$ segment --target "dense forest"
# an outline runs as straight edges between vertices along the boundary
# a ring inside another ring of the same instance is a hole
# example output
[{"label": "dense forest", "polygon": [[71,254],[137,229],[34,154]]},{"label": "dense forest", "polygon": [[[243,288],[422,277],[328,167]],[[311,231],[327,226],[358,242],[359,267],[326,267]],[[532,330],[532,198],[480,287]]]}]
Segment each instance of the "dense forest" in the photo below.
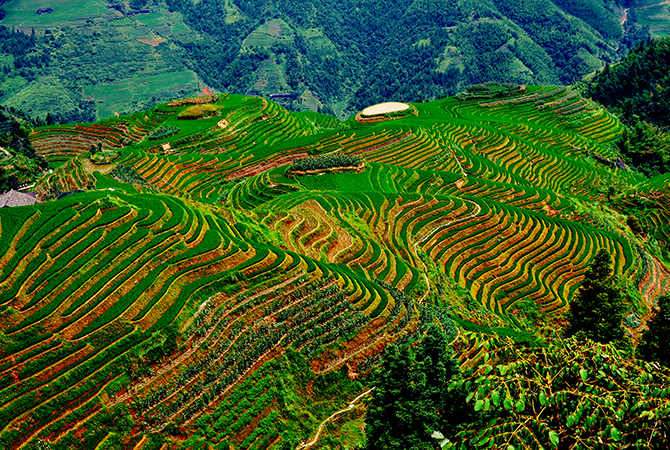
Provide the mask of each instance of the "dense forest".
[{"label": "dense forest", "polygon": [[47,167],[46,161],[37,154],[29,139],[30,131],[32,126],[45,124],[39,120],[35,121],[25,114],[14,109],[0,106],[0,194],[10,189],[16,189],[23,183],[31,181]]},{"label": "dense forest", "polygon": [[614,65],[608,65],[596,75],[588,87],[588,92],[593,99],[608,107],[616,109],[624,121],[632,124],[637,118],[662,127],[670,127],[670,74],[667,70],[667,65],[670,58],[670,38],[644,41],[635,46],[627,57],[619,63]]},{"label": "dense forest", "polygon": [[658,40],[650,40],[640,43],[618,64],[605,66],[587,85],[586,90],[591,97],[607,107],[620,117],[627,127],[617,147],[629,164],[647,176],[653,176],[664,173],[670,172],[670,99],[670,74],[666,68],[670,59],[670,37]]},{"label": "dense forest", "polygon": [[[567,84],[604,65],[616,62],[634,43],[648,36],[648,28],[630,20],[620,25],[621,6],[612,2],[605,3],[582,0],[484,1],[398,0],[381,3],[369,0],[310,0],[302,2],[247,0],[225,1],[158,0],[123,2],[114,0],[98,19],[90,19],[74,28],[60,26],[21,36],[7,28],[1,31],[9,44],[0,49],[0,89],[8,102],[43,117],[50,110],[54,122],[92,121],[99,109],[100,117],[111,115],[110,107],[92,104],[88,91],[99,92],[102,85],[130,79],[136,84],[163,74],[192,73],[209,87],[224,92],[269,96],[273,93],[290,93],[294,96],[282,104],[293,110],[321,110],[343,118],[375,102],[388,100],[425,101],[455,94],[470,84],[492,80],[529,84]],[[191,93],[195,86],[169,81],[137,96],[129,92],[115,111],[128,112]],[[20,89],[30,89],[36,99],[26,104],[14,94]],[[11,23],[11,14],[0,25]]]},{"label": "dense forest", "polygon": [[[558,6],[547,0],[522,3],[504,0],[494,2],[450,3],[447,7],[442,1],[430,0],[385,2],[318,0],[298,3],[243,0],[236,2],[248,19],[228,25],[225,12],[215,0],[207,0],[194,4],[187,0],[167,0],[168,6],[183,13],[188,24],[206,36],[213,36],[216,44],[206,40],[205,47],[186,47],[195,60],[203,60],[203,53],[218,56],[197,70],[209,84],[230,91],[240,90],[246,78],[265,60],[283,58],[292,71],[327,104],[345,100],[353,89],[354,93],[349,102],[350,111],[358,110],[372,103],[387,100],[419,101],[452,94],[468,84],[492,80],[525,83],[569,83],[599,66],[601,61],[614,62],[618,54],[612,45],[624,35],[614,12],[595,2],[557,2]],[[292,48],[299,54],[297,59],[282,48],[255,48],[242,52],[236,46],[245,35],[262,24],[269,18],[280,18],[296,30],[319,28],[332,44],[334,51],[331,55],[297,33]],[[236,73],[238,66],[246,69]]]}]

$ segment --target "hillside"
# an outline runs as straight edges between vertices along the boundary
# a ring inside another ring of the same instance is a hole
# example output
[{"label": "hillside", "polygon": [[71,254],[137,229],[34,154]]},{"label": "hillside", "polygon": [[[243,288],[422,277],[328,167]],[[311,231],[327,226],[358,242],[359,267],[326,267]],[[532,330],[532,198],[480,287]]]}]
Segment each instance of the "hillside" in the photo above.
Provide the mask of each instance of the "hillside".
[{"label": "hillside", "polygon": [[[459,92],[470,84],[492,80],[531,84],[568,84],[607,63],[615,62],[637,42],[649,36],[649,20],[661,27],[669,21],[658,11],[650,19],[647,8],[636,15],[636,7],[626,8],[621,3],[586,0],[517,2],[506,0],[444,3],[436,0],[404,0],[391,2],[314,0],[299,3],[261,0],[192,1],[184,0],[93,1],[52,3],[53,13],[34,14],[46,5],[36,0],[12,0],[2,3],[2,36],[8,45],[0,46],[0,101],[45,119],[49,111],[52,122],[92,121],[145,109],[155,104],[211,90],[234,94],[257,95],[286,94],[275,98],[294,110],[321,110],[344,118],[373,103],[392,100],[405,101],[432,100]],[[25,35],[13,37],[10,28],[21,30]]]},{"label": "hillside", "polygon": [[[488,84],[475,86],[458,96],[370,115],[362,113],[344,122],[313,112],[290,113],[275,102],[256,97],[223,95],[186,99],[94,123],[38,127],[29,136],[34,149],[53,167],[36,186],[45,204],[0,210],[0,441],[2,448],[99,448],[156,449],[169,442],[169,448],[293,448],[312,437],[322,421],[368,390],[367,375],[389,343],[414,342],[430,323],[438,323],[450,334],[463,367],[473,367],[481,360],[482,343],[493,336],[511,336],[520,343],[559,328],[568,303],[597,250],[605,248],[612,255],[631,306],[625,325],[637,337],[655,298],[670,291],[669,176],[647,179],[624,168],[611,148],[624,129],[614,117],[570,88]],[[362,408],[351,407],[315,446],[354,444],[362,440]],[[634,227],[618,211],[619,205],[638,202],[646,205]]]}]

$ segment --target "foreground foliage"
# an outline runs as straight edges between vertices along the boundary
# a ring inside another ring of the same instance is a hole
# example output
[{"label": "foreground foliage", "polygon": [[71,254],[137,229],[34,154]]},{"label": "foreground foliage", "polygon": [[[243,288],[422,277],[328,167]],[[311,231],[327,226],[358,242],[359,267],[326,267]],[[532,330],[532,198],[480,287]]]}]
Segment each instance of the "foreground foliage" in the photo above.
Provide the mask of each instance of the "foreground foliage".
[{"label": "foreground foliage", "polygon": [[435,441],[431,436],[434,431],[439,430],[444,433],[452,433],[456,428],[454,422],[465,422],[472,414],[472,408],[465,405],[463,394],[456,391],[449,393],[445,391],[450,380],[460,375],[460,369],[450,350],[445,332],[434,324],[429,329],[424,339],[414,348],[407,345],[401,347],[393,346],[387,349],[375,383],[375,390],[370,401],[366,419],[367,448],[371,450],[383,448],[413,450],[431,448]]},{"label": "foreground foliage", "polygon": [[667,437],[670,432],[670,371],[638,359],[612,346],[585,341],[572,339],[546,342],[536,347],[520,347],[512,341],[491,340],[486,343],[485,363],[479,366],[470,377],[452,383],[450,390],[465,388],[469,392],[468,401],[474,405],[474,410],[483,412],[481,420],[450,437],[451,442],[446,449],[501,448],[510,449],[623,449],[659,449],[668,447]]},{"label": "foreground foliage", "polygon": [[570,309],[568,315],[570,323],[567,330],[568,336],[576,336],[581,339],[586,338],[602,343],[614,342],[621,345],[624,343],[625,331],[622,324],[626,309],[619,286],[617,286],[618,279],[613,274],[611,257],[606,250],[600,250],[585,275],[584,280],[577,295],[570,302]]}]

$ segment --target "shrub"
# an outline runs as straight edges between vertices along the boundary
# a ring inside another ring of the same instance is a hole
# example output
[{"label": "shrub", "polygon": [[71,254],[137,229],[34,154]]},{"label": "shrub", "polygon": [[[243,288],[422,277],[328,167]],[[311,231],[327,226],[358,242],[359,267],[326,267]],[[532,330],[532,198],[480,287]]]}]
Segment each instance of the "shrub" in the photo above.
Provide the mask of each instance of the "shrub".
[{"label": "shrub", "polygon": [[180,132],[180,128],[173,126],[161,126],[150,133],[147,137],[150,140],[159,140],[166,137],[171,136]]},{"label": "shrub", "polygon": [[111,174],[122,181],[135,184],[142,185],[147,185],[146,181],[140,176],[136,170],[131,167],[123,165],[118,165],[112,170]]},{"label": "shrub", "polygon": [[362,161],[360,157],[356,156],[337,154],[330,155],[321,155],[313,157],[295,159],[288,172],[303,171],[323,170],[338,167],[351,167],[360,165]]},{"label": "shrub", "polygon": [[218,113],[219,109],[216,105],[205,104],[201,105],[192,106],[187,108],[183,111],[179,113],[178,118],[180,120],[194,120],[216,116]]}]

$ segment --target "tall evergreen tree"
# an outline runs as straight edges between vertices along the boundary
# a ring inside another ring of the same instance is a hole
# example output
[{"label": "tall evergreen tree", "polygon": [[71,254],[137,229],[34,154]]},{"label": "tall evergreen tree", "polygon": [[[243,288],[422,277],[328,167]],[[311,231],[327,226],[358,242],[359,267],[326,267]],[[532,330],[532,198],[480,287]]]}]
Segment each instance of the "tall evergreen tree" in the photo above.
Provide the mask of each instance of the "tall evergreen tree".
[{"label": "tall evergreen tree", "polygon": [[612,274],[612,261],[610,255],[605,249],[601,249],[596,255],[585,275],[582,285],[574,299],[570,300],[570,310],[568,314],[569,324],[566,335],[590,339],[596,342],[623,344],[625,335],[625,331],[622,324],[626,309],[621,292],[617,288],[618,278]]},{"label": "tall evergreen tree", "polygon": [[[451,379],[459,374],[459,367],[448,348],[448,343],[444,331],[437,326],[431,326],[425,338],[416,348],[391,346],[387,349],[369,407],[366,418],[367,449],[407,450],[432,449],[436,446],[436,440],[430,436],[437,430],[447,436],[456,426],[447,422],[453,420],[460,408],[465,406],[464,395],[447,393],[447,385]],[[470,417],[466,412],[463,417]]]},{"label": "tall evergreen tree", "polygon": [[638,351],[642,358],[648,361],[655,361],[667,367],[670,367],[670,296],[662,296],[658,298],[658,304],[659,308],[655,316],[649,323],[649,329],[645,331],[642,338],[642,342],[638,348]]}]

